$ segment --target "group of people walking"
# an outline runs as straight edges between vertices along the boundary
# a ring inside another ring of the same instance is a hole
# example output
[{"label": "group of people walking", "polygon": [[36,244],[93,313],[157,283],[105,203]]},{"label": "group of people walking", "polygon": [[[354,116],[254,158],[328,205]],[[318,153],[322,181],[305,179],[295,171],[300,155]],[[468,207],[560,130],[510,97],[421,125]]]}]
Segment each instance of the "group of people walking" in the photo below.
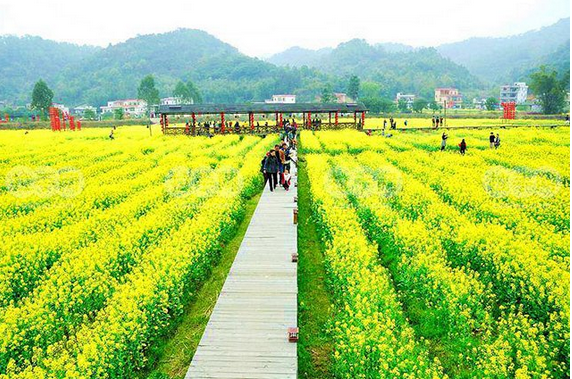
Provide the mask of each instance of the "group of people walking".
[{"label": "group of people walking", "polygon": [[[500,146],[500,136],[497,132],[496,136],[492,131],[489,136],[489,145],[491,149],[498,149]],[[450,137],[444,131],[441,137],[441,151],[446,150],[447,140]],[[460,150],[460,155],[465,155],[467,148],[467,144],[464,138],[458,145]]]},{"label": "group of people walking", "polygon": [[443,117],[433,116],[432,119],[432,127],[436,129],[439,128],[439,125],[444,126],[444,119]]},{"label": "group of people walking", "polygon": [[292,164],[296,165],[297,159],[295,139],[290,140],[290,142],[284,141],[279,145],[275,145],[274,148],[267,152],[261,162],[261,166],[260,170],[264,176],[264,180],[265,186],[268,181],[270,191],[273,192],[279,185],[288,191],[290,187],[292,178],[291,171]]}]

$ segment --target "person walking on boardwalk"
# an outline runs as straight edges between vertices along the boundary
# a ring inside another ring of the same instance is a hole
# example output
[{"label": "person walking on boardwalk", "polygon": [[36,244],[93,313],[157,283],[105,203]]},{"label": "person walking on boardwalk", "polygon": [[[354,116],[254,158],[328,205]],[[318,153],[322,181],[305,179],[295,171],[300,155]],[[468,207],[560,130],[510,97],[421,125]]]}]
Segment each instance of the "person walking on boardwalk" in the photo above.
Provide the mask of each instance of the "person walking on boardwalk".
[{"label": "person walking on boardwalk", "polygon": [[462,139],[461,143],[459,144],[460,152],[461,155],[465,155],[466,149],[467,149],[467,145],[465,141],[465,139]]},{"label": "person walking on boardwalk", "polygon": [[270,190],[272,193],[277,186],[278,182],[277,176],[279,169],[279,160],[276,154],[276,150],[270,150],[269,154],[266,158],[264,165],[264,173],[267,177],[269,184]]},{"label": "person walking on boardwalk", "polygon": [[441,146],[441,151],[444,151],[446,148],[446,141],[448,138],[448,136],[444,131],[442,135],[441,139],[442,137]]},{"label": "person walking on boardwalk", "polygon": [[436,117],[435,119],[436,127],[434,128],[438,129],[439,125],[439,117]]},{"label": "person walking on boardwalk", "polygon": [[275,145],[274,149],[278,160],[278,171],[280,178],[280,184],[284,183],[283,182],[283,176],[285,160],[285,156],[283,148],[279,145]]},{"label": "person walking on boardwalk", "polygon": [[489,137],[490,147],[492,149],[494,148],[495,142],[495,136],[493,132],[491,132]]},{"label": "person walking on boardwalk", "polygon": [[435,128],[436,123],[436,119],[434,115],[432,118],[432,127]]},{"label": "person walking on boardwalk", "polygon": [[444,118],[442,117],[440,117],[440,124],[443,128],[444,124]]},{"label": "person walking on boardwalk", "polygon": [[497,133],[495,138],[494,145],[494,146],[496,150],[500,145],[500,137],[499,133]]},{"label": "person walking on boardwalk", "polygon": [[383,125],[383,129],[385,129],[387,124],[387,120],[385,119],[384,118]]}]

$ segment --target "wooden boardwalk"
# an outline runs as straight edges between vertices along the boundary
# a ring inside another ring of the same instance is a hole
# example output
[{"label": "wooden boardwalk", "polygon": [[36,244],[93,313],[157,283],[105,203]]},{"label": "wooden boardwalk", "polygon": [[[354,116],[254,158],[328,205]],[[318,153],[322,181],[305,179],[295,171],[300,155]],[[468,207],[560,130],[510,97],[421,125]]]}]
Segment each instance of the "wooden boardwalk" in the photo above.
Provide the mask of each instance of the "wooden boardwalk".
[{"label": "wooden boardwalk", "polygon": [[294,198],[297,194],[297,188],[294,184],[297,178],[293,177],[290,192],[280,188],[271,193],[267,186],[264,190],[233,264],[217,301],[199,345],[186,375],[186,379],[226,378],[277,379],[297,377],[297,345],[288,341],[288,327],[297,327],[297,264],[291,261],[292,253],[297,252],[297,228],[293,221],[293,209],[297,207]]}]

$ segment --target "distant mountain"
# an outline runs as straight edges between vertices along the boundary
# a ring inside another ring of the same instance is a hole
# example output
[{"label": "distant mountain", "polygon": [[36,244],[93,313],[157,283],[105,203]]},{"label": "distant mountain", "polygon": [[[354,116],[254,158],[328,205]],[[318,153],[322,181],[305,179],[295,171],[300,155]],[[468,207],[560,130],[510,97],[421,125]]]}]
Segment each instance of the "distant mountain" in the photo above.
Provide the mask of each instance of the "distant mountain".
[{"label": "distant mountain", "polygon": [[82,46],[66,43],[61,43],[30,36],[21,37],[11,36],[0,36],[0,100],[9,99],[16,102],[24,102],[28,99],[34,84],[40,77],[50,81],[65,67],[76,64],[98,52],[101,48],[90,46]]},{"label": "distant mountain", "polygon": [[295,46],[297,47],[292,47],[280,53],[274,55],[268,58],[267,61],[278,66],[287,66],[300,67],[304,65],[309,66],[315,66],[321,58],[328,55],[333,49],[331,48],[324,48],[316,50],[307,49]]},{"label": "distant mountain", "polygon": [[415,48],[401,44],[387,43],[372,45],[363,40],[354,39],[332,48],[314,50],[291,48],[264,61],[244,55],[235,48],[200,30],[181,29],[166,33],[138,36],[121,43],[103,48],[54,42],[37,37],[0,37],[0,100],[21,104],[29,102],[34,83],[42,77],[55,92],[54,100],[72,106],[85,103],[97,106],[114,99],[136,97],[140,80],[147,74],[153,74],[161,96],[171,96],[178,80],[192,80],[200,89],[206,102],[238,102],[261,101],[277,93],[295,93],[300,101],[312,101],[320,94],[326,83],[330,83],[337,92],[346,92],[349,76],[356,75],[360,77],[368,96],[394,97],[397,92],[413,93],[431,100],[435,86],[456,86],[469,97],[474,94],[491,91],[494,85],[523,78],[541,64],[548,64],[561,70],[569,69],[569,18],[543,29],[508,38],[479,38],[433,48]]},{"label": "distant mountain", "polygon": [[[171,96],[178,80],[193,80],[202,91],[205,102],[236,102],[262,100],[277,92],[289,92],[298,93],[302,99],[313,99],[318,92],[316,82],[323,81],[323,75],[315,70],[282,68],[255,58],[245,56],[233,47],[200,30],[180,29],[169,33],[139,36],[106,48],[87,48],[34,38],[4,38],[5,44],[4,50],[11,52],[9,60],[5,54],[0,53],[4,63],[0,69],[4,78],[11,78],[0,82],[0,99],[15,102],[29,102],[33,85],[39,78],[44,78],[55,93],[54,101],[74,105],[86,103],[99,106],[112,99],[136,97],[140,80],[147,74],[154,74],[161,96]],[[18,55],[18,51],[31,52]]]},{"label": "distant mountain", "polygon": [[[460,42],[442,45],[436,48],[441,55],[449,58],[453,61],[468,68],[471,73],[484,80],[495,84],[523,79],[522,75],[536,67],[541,63],[545,63],[558,67],[569,67],[570,17],[561,20],[550,26],[518,35],[502,38],[473,38]],[[559,50],[567,47],[567,51]]]},{"label": "distant mountain", "polygon": [[339,45],[334,49],[313,51],[299,48],[292,48],[270,58],[271,62],[297,66],[302,62],[328,74],[345,77],[356,74],[363,80],[377,82],[381,85],[380,95],[393,98],[397,92],[409,92],[418,94],[428,99],[433,98],[434,88],[441,86],[456,86],[462,90],[482,88],[479,80],[470,74],[467,69],[443,57],[433,48],[415,49],[409,46],[400,44],[383,44],[371,45],[361,39],[354,39]]}]

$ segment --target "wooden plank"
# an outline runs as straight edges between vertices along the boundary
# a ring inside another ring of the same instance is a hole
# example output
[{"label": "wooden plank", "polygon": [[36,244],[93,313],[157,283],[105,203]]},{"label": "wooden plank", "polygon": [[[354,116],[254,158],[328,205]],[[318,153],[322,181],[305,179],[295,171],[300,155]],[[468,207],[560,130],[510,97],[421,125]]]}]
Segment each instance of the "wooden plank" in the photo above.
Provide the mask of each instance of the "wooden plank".
[{"label": "wooden plank", "polygon": [[297,252],[297,227],[293,223],[293,211],[297,206],[293,199],[298,195],[294,176],[290,191],[279,189],[271,193],[267,187],[263,192],[240,247],[186,375],[186,379],[217,378],[266,378],[297,378],[297,346],[287,341],[287,328],[297,326],[297,264],[291,261],[291,254]]}]

